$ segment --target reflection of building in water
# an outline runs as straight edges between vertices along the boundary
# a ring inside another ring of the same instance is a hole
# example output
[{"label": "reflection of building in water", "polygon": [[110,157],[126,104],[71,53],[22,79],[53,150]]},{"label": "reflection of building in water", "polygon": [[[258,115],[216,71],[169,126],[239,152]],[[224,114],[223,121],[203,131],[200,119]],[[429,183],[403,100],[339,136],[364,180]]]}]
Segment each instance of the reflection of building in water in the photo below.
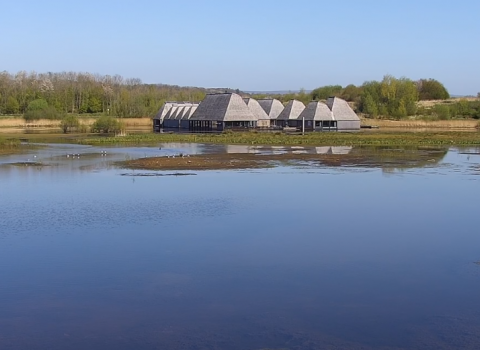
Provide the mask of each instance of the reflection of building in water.
[{"label": "reflection of building in water", "polygon": [[349,146],[332,146],[331,149],[331,153],[334,154],[349,154],[353,147]]},{"label": "reflection of building in water", "polygon": [[324,146],[322,147],[315,147],[316,153],[319,154],[329,154],[327,153],[331,152],[331,147],[329,146]]},{"label": "reflection of building in water", "polygon": [[238,145],[225,145],[226,154],[227,153],[241,153],[239,154],[249,153],[253,154],[255,153],[259,153],[259,148],[258,146]]},{"label": "reflection of building in water", "polygon": [[348,146],[325,146],[323,147],[315,147],[315,150],[317,154],[339,154],[337,155],[344,154],[349,154],[353,148],[354,147]]}]

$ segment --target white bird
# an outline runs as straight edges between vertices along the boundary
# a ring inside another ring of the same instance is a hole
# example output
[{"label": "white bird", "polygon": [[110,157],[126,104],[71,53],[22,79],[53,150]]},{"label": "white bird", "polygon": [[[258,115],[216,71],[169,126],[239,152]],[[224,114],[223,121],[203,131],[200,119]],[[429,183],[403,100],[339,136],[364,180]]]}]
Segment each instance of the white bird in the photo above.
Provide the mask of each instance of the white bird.
[{"label": "white bird", "polygon": [[69,158],[69,154],[67,154],[66,157]]}]

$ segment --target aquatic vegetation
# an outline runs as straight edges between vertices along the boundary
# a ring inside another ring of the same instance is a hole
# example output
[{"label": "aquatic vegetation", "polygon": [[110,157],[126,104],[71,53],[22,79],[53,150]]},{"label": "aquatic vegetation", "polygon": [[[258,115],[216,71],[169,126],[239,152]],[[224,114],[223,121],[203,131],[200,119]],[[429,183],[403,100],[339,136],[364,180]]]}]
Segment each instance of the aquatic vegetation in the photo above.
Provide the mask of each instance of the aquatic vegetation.
[{"label": "aquatic vegetation", "polygon": [[3,154],[10,153],[19,149],[21,144],[20,140],[16,139],[10,139],[0,138],[0,154]]}]

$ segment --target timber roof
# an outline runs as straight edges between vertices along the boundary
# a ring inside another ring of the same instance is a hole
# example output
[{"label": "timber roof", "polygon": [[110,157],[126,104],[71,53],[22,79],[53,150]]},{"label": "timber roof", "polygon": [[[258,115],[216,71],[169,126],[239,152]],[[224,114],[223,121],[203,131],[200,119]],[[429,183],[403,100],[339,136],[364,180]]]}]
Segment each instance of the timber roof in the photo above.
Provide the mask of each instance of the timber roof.
[{"label": "timber roof", "polygon": [[326,103],[332,112],[335,120],[340,121],[357,121],[361,120],[349,105],[347,101],[337,97],[328,98]]},{"label": "timber roof", "polygon": [[221,93],[219,94],[207,94],[204,100],[199,105],[191,117],[190,120],[227,121],[256,121],[257,118],[251,111],[245,103],[240,95],[233,93]]},{"label": "timber roof", "polygon": [[305,108],[305,105],[301,102],[297,100],[292,100],[288,102],[283,111],[278,115],[277,120],[286,120],[297,119],[300,114],[302,113]]},{"label": "timber roof", "polygon": [[298,119],[300,120],[304,118],[306,120],[323,121],[331,121],[335,119],[332,112],[326,104],[322,102],[316,101],[311,101],[299,116]]}]

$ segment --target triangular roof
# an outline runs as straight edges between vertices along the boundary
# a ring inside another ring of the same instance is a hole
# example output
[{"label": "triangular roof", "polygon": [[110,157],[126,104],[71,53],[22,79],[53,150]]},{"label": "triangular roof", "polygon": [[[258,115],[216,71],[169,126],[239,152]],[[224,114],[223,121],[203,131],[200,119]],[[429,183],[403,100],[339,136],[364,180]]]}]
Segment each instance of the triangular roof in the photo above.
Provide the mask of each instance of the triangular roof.
[{"label": "triangular roof", "polygon": [[220,94],[207,94],[203,101],[199,105],[191,117],[190,120],[205,120],[212,121],[210,120],[223,121],[255,121],[257,119],[245,103],[240,95],[233,93],[222,93]]},{"label": "triangular roof", "polygon": [[360,119],[350,106],[347,101],[337,97],[328,98],[326,103],[332,112],[335,120],[340,121],[359,121]]},{"label": "triangular roof", "polygon": [[311,101],[299,116],[298,119],[300,120],[304,118],[306,120],[325,121],[330,121],[334,120],[332,111],[329,108],[325,103],[317,101]]},{"label": "triangular roof", "polygon": [[175,115],[175,119],[179,120],[182,119],[183,119],[184,114],[188,112],[192,105],[192,103],[188,102],[184,102],[183,104],[182,102],[182,107],[180,111]]},{"label": "triangular roof", "polygon": [[163,120],[172,107],[175,103],[176,102],[168,102],[168,101],[164,103],[157,114],[155,115],[153,119],[158,119]]},{"label": "triangular roof", "polygon": [[177,112],[179,107],[178,104],[172,104],[172,106],[165,116],[164,119],[173,119]]},{"label": "triangular roof", "polygon": [[276,119],[284,109],[284,107],[282,103],[277,99],[261,99],[257,101],[264,110],[266,112],[270,119]]},{"label": "triangular roof", "polygon": [[303,111],[305,109],[305,105],[301,102],[297,100],[292,100],[288,102],[283,111],[278,115],[277,120],[284,120],[297,119],[298,117]]},{"label": "triangular roof", "polygon": [[192,104],[192,106],[188,108],[188,112],[187,110],[183,115],[181,119],[190,119],[190,118],[193,114],[197,108],[198,106],[198,104]]},{"label": "triangular roof", "polygon": [[270,119],[266,112],[264,110],[260,105],[257,100],[256,100],[252,98],[243,98],[244,101],[252,113],[260,120],[268,120]]}]

